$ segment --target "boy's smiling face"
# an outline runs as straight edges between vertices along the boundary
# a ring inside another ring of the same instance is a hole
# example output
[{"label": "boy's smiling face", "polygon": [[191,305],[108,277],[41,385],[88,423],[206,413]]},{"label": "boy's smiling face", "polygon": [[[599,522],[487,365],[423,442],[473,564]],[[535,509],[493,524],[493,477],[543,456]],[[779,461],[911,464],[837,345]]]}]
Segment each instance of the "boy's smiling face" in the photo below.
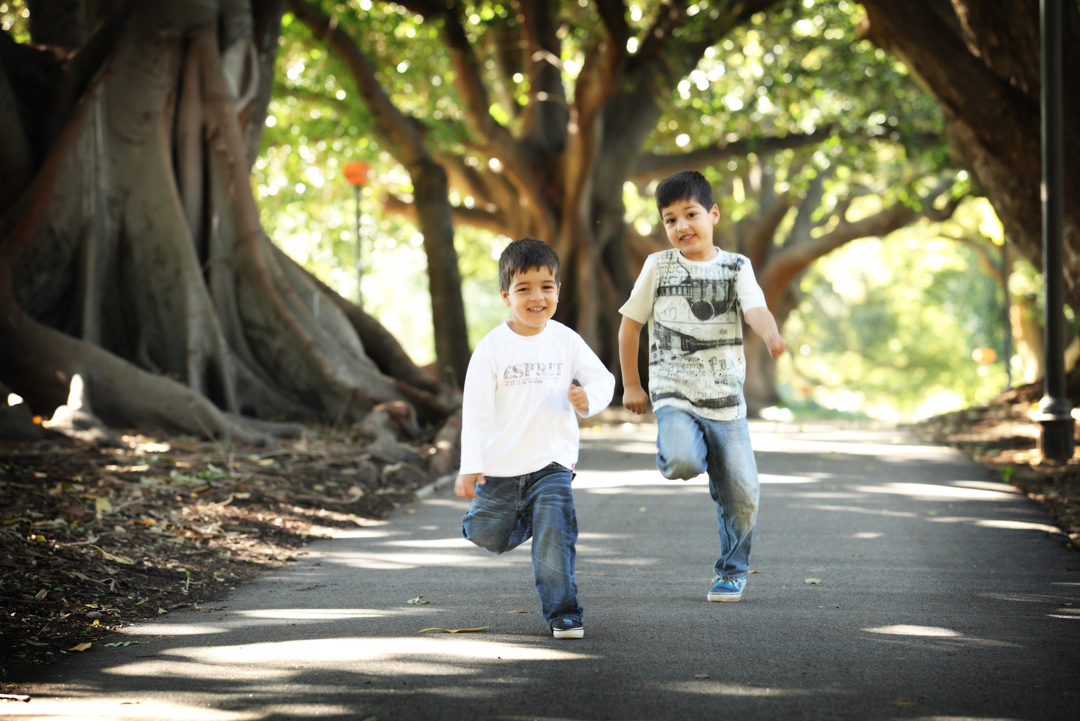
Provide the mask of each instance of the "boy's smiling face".
[{"label": "boy's smiling face", "polygon": [[536,335],[540,333],[557,308],[559,285],[556,281],[554,271],[544,266],[514,273],[508,291],[499,289],[505,303],[510,307],[512,315],[509,325],[514,332],[524,336]]},{"label": "boy's smiling face", "polygon": [[668,240],[687,259],[693,261],[707,261],[716,256],[717,251],[713,244],[713,227],[719,222],[719,209],[715,204],[707,210],[699,201],[693,199],[675,201],[662,209],[661,216]]}]

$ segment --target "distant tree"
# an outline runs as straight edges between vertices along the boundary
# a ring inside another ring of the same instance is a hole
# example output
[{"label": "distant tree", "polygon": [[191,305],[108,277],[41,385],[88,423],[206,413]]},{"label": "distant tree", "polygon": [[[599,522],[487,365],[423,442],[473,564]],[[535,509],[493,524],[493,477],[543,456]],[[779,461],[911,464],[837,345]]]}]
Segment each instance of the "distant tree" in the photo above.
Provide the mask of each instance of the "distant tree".
[{"label": "distant tree", "polygon": [[420,371],[384,329],[277,250],[262,231],[248,179],[266,117],[284,0],[189,0],[53,2],[40,0],[3,5],[4,12],[29,15],[29,35],[0,32],[0,159],[0,383],[44,416],[65,405],[74,423],[166,427],[196,434],[257,442],[294,429],[258,419],[357,420],[382,401],[407,400],[428,420],[439,420],[451,411],[439,385]]}]

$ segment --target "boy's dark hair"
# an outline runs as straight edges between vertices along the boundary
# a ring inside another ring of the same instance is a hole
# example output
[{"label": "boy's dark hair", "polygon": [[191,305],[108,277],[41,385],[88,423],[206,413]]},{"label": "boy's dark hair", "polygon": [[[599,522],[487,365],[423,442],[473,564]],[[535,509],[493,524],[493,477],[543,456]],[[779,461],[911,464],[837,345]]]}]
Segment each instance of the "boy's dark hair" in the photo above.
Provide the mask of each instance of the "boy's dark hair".
[{"label": "boy's dark hair", "polygon": [[532,237],[524,237],[509,244],[502,252],[499,259],[499,274],[500,290],[508,292],[515,274],[545,267],[554,274],[556,283],[560,283],[560,265],[558,256],[554,249],[548,243]]},{"label": "boy's dark hair", "polygon": [[705,177],[699,172],[692,170],[684,170],[671,174],[662,180],[655,191],[655,195],[658,211],[662,214],[664,209],[678,201],[695,201],[701,204],[706,210],[711,209],[715,202],[711,186]]}]

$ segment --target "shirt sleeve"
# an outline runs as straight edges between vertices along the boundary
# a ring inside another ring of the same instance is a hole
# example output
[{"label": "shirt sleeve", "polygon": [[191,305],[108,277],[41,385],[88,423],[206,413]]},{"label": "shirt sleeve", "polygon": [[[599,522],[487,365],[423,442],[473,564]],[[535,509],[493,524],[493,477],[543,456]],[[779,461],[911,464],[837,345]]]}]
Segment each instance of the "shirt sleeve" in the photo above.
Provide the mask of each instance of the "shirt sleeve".
[{"label": "shirt sleeve", "polygon": [[593,416],[606,408],[612,400],[615,384],[615,377],[608,370],[588,345],[575,332],[574,337],[574,364],[573,377],[580,383],[588,398],[589,404],[587,414],[575,410],[580,417],[587,418]]},{"label": "shirt sleeve", "polygon": [[619,310],[621,314],[643,325],[647,324],[652,315],[655,298],[655,272],[657,261],[657,254],[651,254],[646,259],[645,263],[628,300]]},{"label": "shirt sleeve", "polygon": [[484,469],[484,453],[495,417],[495,392],[497,384],[496,371],[488,344],[482,340],[472,355],[467,371],[463,395],[460,474],[482,473]]},{"label": "shirt sleeve", "polygon": [[748,258],[743,257],[736,279],[736,291],[741,309],[744,314],[749,310],[760,307],[767,307],[763,291],[758,284],[751,264]]}]

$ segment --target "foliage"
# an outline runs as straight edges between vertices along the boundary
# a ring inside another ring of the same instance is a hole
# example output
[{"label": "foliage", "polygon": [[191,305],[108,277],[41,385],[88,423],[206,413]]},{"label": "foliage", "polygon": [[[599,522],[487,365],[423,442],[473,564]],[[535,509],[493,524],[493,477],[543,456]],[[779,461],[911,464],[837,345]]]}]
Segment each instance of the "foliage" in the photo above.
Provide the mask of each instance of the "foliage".
[{"label": "foliage", "polygon": [[978,366],[971,358],[976,347],[1002,348],[1004,327],[1001,286],[979,269],[975,250],[940,237],[938,226],[927,223],[897,233],[885,241],[859,240],[817,263],[802,281],[803,301],[789,320],[785,331],[792,353],[787,365],[789,392],[796,400],[812,396],[825,405],[842,409],[865,408],[870,414],[894,420],[946,411],[974,402],[987,402],[1005,387],[1005,371],[1001,362]]}]

